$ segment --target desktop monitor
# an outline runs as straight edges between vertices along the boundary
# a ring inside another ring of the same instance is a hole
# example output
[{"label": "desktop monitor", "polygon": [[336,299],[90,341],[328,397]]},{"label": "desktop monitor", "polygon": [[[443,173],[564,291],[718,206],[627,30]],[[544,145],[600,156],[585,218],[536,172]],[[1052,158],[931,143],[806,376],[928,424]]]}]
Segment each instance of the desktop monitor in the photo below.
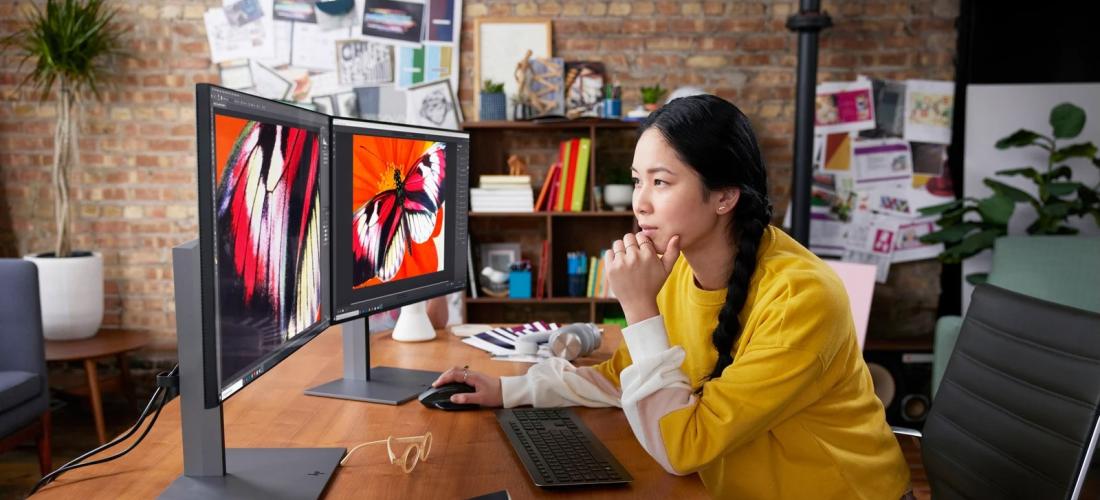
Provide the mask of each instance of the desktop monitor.
[{"label": "desktop monitor", "polygon": [[205,404],[209,408],[220,403],[329,327],[330,262],[329,235],[329,116],[215,86],[197,86],[199,239],[201,270],[201,292]]},{"label": "desktop monitor", "polygon": [[334,118],[332,124],[332,229],[333,249],[332,322],[341,322],[463,289],[466,282],[467,217],[469,136],[466,132],[339,118]]}]

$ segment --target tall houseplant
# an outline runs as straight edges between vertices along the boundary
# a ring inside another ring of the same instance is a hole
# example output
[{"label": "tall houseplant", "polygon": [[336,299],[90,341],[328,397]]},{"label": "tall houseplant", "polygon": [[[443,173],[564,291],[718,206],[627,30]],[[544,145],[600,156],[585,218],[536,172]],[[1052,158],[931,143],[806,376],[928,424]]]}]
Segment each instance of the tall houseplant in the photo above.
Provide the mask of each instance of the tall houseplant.
[{"label": "tall houseplant", "polygon": [[[34,5],[24,12],[23,22],[15,31],[0,41],[0,46],[12,50],[21,58],[20,71],[30,62],[34,66],[19,85],[31,84],[44,102],[57,91],[55,104],[57,109],[51,182],[54,195],[54,219],[56,234],[53,252],[29,255],[39,268],[44,327],[47,337],[54,339],[87,337],[95,334],[102,320],[102,256],[96,253],[71,251],[69,172],[77,159],[77,124],[73,114],[84,98],[91,94],[98,99],[107,75],[107,64],[115,55],[123,55],[120,42],[121,30],[112,22],[117,11],[107,6],[105,0],[47,0],[44,9]],[[74,287],[72,283],[83,283],[92,288],[82,290]]]},{"label": "tall houseplant", "polygon": [[[992,247],[996,239],[1007,234],[1009,221],[1018,203],[1027,203],[1035,209],[1038,218],[1025,229],[1029,235],[1074,235],[1079,231],[1067,224],[1071,217],[1090,217],[1100,226],[1100,185],[1088,186],[1073,179],[1073,170],[1062,162],[1072,158],[1087,158],[1100,169],[1097,146],[1087,141],[1065,145],[1058,142],[1076,138],[1084,128],[1086,117],[1084,110],[1070,103],[1062,103],[1052,109],[1049,120],[1052,130],[1050,136],[1022,128],[994,144],[997,149],[1032,147],[1046,151],[1046,165],[1039,168],[1028,166],[997,171],[1001,177],[1023,176],[1035,183],[1035,195],[995,179],[985,178],[983,183],[993,191],[991,195],[981,199],[969,197],[920,210],[925,215],[940,214],[937,223],[941,229],[920,238],[925,243],[945,243],[945,250],[939,257],[944,262],[957,263]],[[965,277],[969,283],[978,284],[986,281],[987,273],[975,273]]]}]

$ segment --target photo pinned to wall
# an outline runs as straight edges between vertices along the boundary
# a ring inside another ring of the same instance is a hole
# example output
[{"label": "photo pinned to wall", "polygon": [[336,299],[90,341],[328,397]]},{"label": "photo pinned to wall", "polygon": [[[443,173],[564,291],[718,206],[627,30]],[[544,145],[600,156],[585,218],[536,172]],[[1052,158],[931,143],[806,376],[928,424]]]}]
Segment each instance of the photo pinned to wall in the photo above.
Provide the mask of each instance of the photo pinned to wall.
[{"label": "photo pinned to wall", "polygon": [[356,93],[352,91],[332,95],[334,105],[333,116],[338,116],[354,118],[359,116]]},{"label": "photo pinned to wall", "polygon": [[424,41],[428,43],[456,43],[459,30],[460,18],[456,18],[456,12],[461,16],[462,8],[462,0],[427,0],[426,27]]},{"label": "photo pinned to wall", "polygon": [[282,100],[287,98],[294,84],[289,80],[273,69],[255,60],[250,61],[250,69],[255,91],[255,95],[266,98],[276,100]]},{"label": "photo pinned to wall", "polygon": [[328,31],[338,29],[348,28],[354,25],[357,18],[354,11],[356,5],[354,0],[317,0],[314,5],[314,10],[316,17],[316,24],[323,30]]},{"label": "photo pinned to wall", "polygon": [[831,173],[839,173],[850,174],[851,172],[853,138],[851,133],[845,132],[844,133],[830,134],[826,135],[824,139],[824,156],[823,171]]},{"label": "photo pinned to wall", "polygon": [[326,115],[335,115],[335,105],[334,96],[330,95],[323,95],[321,96],[315,96],[311,98],[311,102],[315,106],[315,110]]},{"label": "photo pinned to wall", "polygon": [[525,77],[526,83],[527,102],[533,109],[535,117],[551,115],[565,116],[564,61],[560,58],[530,58],[528,62],[528,71]]},{"label": "photo pinned to wall", "polygon": [[947,161],[947,145],[930,143],[912,142],[911,146],[914,170],[914,175],[921,175],[934,177],[942,175]]},{"label": "photo pinned to wall", "polygon": [[885,136],[900,137],[904,134],[904,125],[905,117],[904,108],[906,88],[904,82],[888,80],[877,80],[872,80],[875,100],[875,117],[878,130]]},{"label": "photo pinned to wall", "polygon": [[424,12],[425,8],[424,2],[396,0],[366,0],[363,11],[361,26],[361,33],[364,37],[376,39],[387,43],[419,45],[422,41]]},{"label": "photo pinned to wall", "polygon": [[262,16],[259,20],[239,26],[232,25],[227,18],[225,10],[221,8],[208,9],[204,14],[204,20],[210,52],[211,60],[215,64],[236,59],[260,59],[274,57],[274,40],[273,25],[268,18]]},{"label": "photo pinned to wall", "polygon": [[455,100],[449,80],[441,80],[407,88],[406,113],[406,123],[414,125],[421,125],[441,128],[458,129],[463,121],[460,108]]},{"label": "photo pinned to wall", "polygon": [[606,76],[606,71],[603,63],[590,61],[578,61],[565,63],[565,113],[568,118],[575,118],[584,116],[593,117],[599,116],[599,104],[603,96],[603,89]]},{"label": "photo pinned to wall", "polygon": [[950,144],[954,98],[954,81],[906,80],[904,137],[907,141]]},{"label": "photo pinned to wall", "polygon": [[455,84],[453,77],[458,74],[453,69],[454,58],[453,47],[449,45],[425,45],[420,47],[414,47],[404,46],[396,48],[397,56],[397,67],[396,84],[398,88],[405,89],[414,85],[450,78],[453,89]]},{"label": "photo pinned to wall", "polygon": [[869,212],[855,211],[851,223],[846,226],[846,248],[842,260],[849,262],[854,262],[872,264],[876,266],[876,283],[885,283],[888,277],[893,251],[898,232],[899,220],[895,218],[875,215]]},{"label": "photo pinned to wall", "polygon": [[262,18],[264,14],[260,4],[259,0],[223,0],[223,7],[229,24],[235,27],[239,27]]},{"label": "photo pinned to wall", "polygon": [[875,125],[874,101],[871,80],[861,80],[852,82],[825,82],[817,86],[815,102],[815,133],[826,134],[874,129]]},{"label": "photo pinned to wall", "polygon": [[909,143],[900,139],[860,140],[853,148],[853,161],[855,181],[856,185],[861,188],[907,184],[911,183],[913,172]]},{"label": "photo pinned to wall", "polygon": [[391,86],[377,86],[355,88],[359,115],[363,119],[404,123],[406,114],[406,92]]},{"label": "photo pinned to wall", "polygon": [[219,64],[220,82],[223,87],[238,90],[251,89],[254,85],[251,70],[251,66],[248,60],[235,60],[233,61],[227,61]]},{"label": "photo pinned to wall", "polygon": [[314,6],[315,0],[274,0],[273,18],[278,20],[291,21],[307,23],[316,23],[316,16],[314,10]]},{"label": "photo pinned to wall", "polygon": [[393,79],[394,68],[393,59],[393,46],[372,41],[352,40],[342,40],[336,42],[336,53],[338,80],[341,85],[356,86],[385,83],[391,83]]},{"label": "photo pinned to wall", "polygon": [[[504,83],[505,94],[509,99],[517,96],[519,88],[516,76],[517,64],[529,57],[543,58],[552,57],[552,25],[549,19],[514,18],[478,18],[475,22],[474,36],[475,82],[483,82],[487,80]],[[480,109],[480,92],[474,92],[474,109]],[[511,106],[507,106],[507,119],[513,119],[515,109]]]}]

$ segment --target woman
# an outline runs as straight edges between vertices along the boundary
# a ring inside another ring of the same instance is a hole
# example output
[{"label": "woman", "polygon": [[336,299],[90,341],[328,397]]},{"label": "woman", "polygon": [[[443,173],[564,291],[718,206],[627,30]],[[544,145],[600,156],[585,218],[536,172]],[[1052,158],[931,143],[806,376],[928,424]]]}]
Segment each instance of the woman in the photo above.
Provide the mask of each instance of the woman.
[{"label": "woman", "polygon": [[525,376],[497,378],[456,368],[444,373],[436,384],[466,380],[477,392],[453,396],[454,401],[489,406],[621,406],[640,444],[671,474],[698,473],[711,495],[722,498],[795,498],[896,499],[908,495],[909,471],[896,440],[887,424],[857,343],[845,288],[827,265],[780,230],[772,226],[765,168],[749,121],[734,105],[711,95],[677,99],[651,115],[642,126],[634,157],[634,211],[642,231],[615,241],[606,256],[611,287],[621,303],[629,326],[623,330],[624,341],[609,360],[596,366],[577,368],[558,358],[534,365]]}]

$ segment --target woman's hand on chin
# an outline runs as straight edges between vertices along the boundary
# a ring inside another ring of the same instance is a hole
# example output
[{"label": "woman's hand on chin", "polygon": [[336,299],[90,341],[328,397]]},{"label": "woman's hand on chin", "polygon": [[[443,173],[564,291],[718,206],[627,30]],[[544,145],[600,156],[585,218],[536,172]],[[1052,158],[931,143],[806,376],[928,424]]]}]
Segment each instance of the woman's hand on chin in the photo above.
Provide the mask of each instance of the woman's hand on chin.
[{"label": "woman's hand on chin", "polygon": [[611,249],[605,255],[610,286],[623,308],[628,324],[632,324],[659,314],[656,303],[656,297],[671,271],[679,255],[679,235],[671,236],[665,249],[657,249],[655,243],[642,232],[636,234],[628,233],[621,239],[614,241]]}]

